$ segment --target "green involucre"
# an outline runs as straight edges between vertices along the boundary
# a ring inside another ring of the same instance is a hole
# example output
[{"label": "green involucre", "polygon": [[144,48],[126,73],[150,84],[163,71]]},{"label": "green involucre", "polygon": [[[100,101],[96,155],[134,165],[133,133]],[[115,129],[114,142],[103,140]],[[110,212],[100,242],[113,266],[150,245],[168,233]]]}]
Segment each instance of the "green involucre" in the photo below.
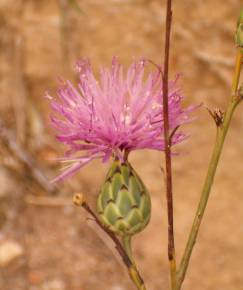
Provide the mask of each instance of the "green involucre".
[{"label": "green involucre", "polygon": [[121,236],[130,236],[143,230],[150,220],[151,212],[151,203],[150,196],[145,186],[142,181],[128,161],[123,163],[118,160],[115,160],[107,174],[105,182],[102,187],[98,197],[97,205],[97,209],[101,222],[113,232]]}]

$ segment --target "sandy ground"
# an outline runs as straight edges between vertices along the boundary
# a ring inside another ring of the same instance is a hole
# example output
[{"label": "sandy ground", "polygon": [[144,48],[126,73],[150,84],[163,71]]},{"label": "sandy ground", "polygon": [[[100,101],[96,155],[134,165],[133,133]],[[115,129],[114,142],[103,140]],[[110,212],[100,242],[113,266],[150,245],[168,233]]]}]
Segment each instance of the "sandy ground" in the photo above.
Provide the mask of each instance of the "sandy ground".
[{"label": "sandy ground", "polygon": [[[17,142],[35,159],[49,178],[55,176],[60,166],[49,159],[62,155],[63,149],[55,140],[49,125],[49,107],[43,96],[46,90],[55,88],[57,77],[61,75],[74,80],[73,63],[79,57],[90,57],[96,69],[101,64],[109,64],[113,55],[118,56],[121,62],[128,65],[134,57],[146,57],[160,63],[162,59],[162,53],[164,33],[165,1],[153,0],[79,0],[80,11],[65,0],[56,1],[52,0],[0,0],[0,118],[17,138]],[[1,141],[0,154],[0,247],[9,242],[15,242],[19,247],[18,257],[0,265],[0,289],[5,290],[130,290],[134,289],[119,258],[115,256],[111,243],[100,233],[82,210],[73,206],[71,198],[73,192],[84,191],[90,203],[94,207],[98,190],[109,167],[98,162],[88,165],[76,176],[61,186],[60,193],[51,195],[37,184],[30,171],[13,153],[5,143]],[[239,0],[219,1],[176,0],[174,6],[173,39],[171,65],[171,78],[177,71],[182,73],[180,84],[186,97],[185,105],[202,103],[212,108],[217,107],[224,108],[230,95],[230,85],[235,56],[233,36],[236,19],[242,4]],[[183,289],[192,290],[243,290],[243,223],[243,187],[242,183],[243,165],[243,120],[240,106],[235,114],[218,170],[209,204]],[[215,137],[215,126],[203,105],[196,113],[197,119],[183,128],[191,137],[176,149],[181,153],[173,159],[175,206],[175,222],[177,257],[181,257],[192,221]],[[134,238],[134,250],[136,259],[149,290],[169,290],[168,276],[165,196],[163,178],[160,168],[164,164],[161,153],[145,151],[132,154],[131,161],[151,191],[153,208],[152,220],[146,230]],[[41,204],[40,199],[45,199],[45,204]],[[55,204],[50,203],[55,197]]]}]

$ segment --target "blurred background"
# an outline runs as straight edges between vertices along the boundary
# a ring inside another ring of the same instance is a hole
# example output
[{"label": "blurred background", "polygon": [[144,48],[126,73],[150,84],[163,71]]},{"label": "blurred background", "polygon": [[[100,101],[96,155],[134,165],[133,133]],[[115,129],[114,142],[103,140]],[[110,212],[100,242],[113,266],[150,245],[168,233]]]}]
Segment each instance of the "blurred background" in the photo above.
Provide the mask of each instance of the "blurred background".
[{"label": "blurred background", "polygon": [[[58,144],[50,127],[48,102],[43,97],[46,90],[55,91],[58,76],[76,80],[73,68],[76,58],[89,57],[96,71],[100,65],[109,65],[114,54],[127,66],[134,58],[145,57],[158,63],[162,62],[165,14],[165,0],[0,0],[0,290],[130,290],[134,289],[120,260],[114,253],[113,245],[95,226],[83,210],[72,205],[72,192],[84,192],[91,206],[94,207],[97,194],[109,165],[97,161],[87,166],[74,177],[57,188],[48,182],[59,173],[60,165],[52,160],[62,155],[65,148]],[[239,0],[204,0],[175,0],[171,60],[171,79],[177,71],[183,73],[180,82],[185,97],[185,105],[202,103],[211,108],[219,107],[223,110],[229,98],[231,78],[234,66],[235,52],[234,39],[235,23],[243,3]],[[243,121],[241,104],[235,114],[218,170],[211,196],[183,289],[208,290],[224,290],[243,289],[243,181]],[[196,120],[183,128],[191,137],[176,149],[181,153],[173,159],[175,208],[175,221],[177,256],[181,257],[196,208],[215,136],[215,126],[204,106],[196,111]],[[163,155],[158,152],[144,151],[131,154],[131,161],[152,193],[153,214],[149,226],[134,238],[135,258],[149,290],[169,289],[167,254],[167,238],[166,209],[163,177],[160,168],[163,164]]]}]

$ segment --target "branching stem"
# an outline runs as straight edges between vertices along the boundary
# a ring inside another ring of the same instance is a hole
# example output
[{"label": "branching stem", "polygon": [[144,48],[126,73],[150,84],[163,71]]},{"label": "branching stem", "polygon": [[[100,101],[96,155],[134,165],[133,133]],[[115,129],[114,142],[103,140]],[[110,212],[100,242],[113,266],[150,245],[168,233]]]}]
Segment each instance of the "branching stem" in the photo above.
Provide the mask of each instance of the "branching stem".
[{"label": "branching stem", "polygon": [[125,243],[129,250],[125,249],[115,234],[102,224],[90,207],[86,201],[83,194],[79,193],[74,195],[73,200],[75,205],[80,206],[81,206],[91,215],[98,226],[111,238],[115,245],[115,247],[117,251],[121,257],[123,262],[127,269],[129,275],[131,279],[136,286],[138,290],[146,290],[146,288],[143,280],[136,266],[133,262],[131,258],[130,245],[130,241],[129,239],[125,241]]},{"label": "branching stem", "polygon": [[218,164],[222,151],[224,143],[230,124],[234,111],[237,106],[241,100],[237,93],[239,82],[242,63],[242,53],[238,47],[236,60],[235,71],[233,78],[232,87],[232,95],[226,111],[221,125],[217,127],[217,132],[216,139],[213,151],[209,165],[208,170],[201,194],[201,197],[191,230],[185,250],[182,258],[177,276],[178,277],[179,289],[180,289],[184,280],[190,260],[191,256],[198,234],[201,223],[207,204],[210,193],[211,188],[213,184],[214,178]]}]

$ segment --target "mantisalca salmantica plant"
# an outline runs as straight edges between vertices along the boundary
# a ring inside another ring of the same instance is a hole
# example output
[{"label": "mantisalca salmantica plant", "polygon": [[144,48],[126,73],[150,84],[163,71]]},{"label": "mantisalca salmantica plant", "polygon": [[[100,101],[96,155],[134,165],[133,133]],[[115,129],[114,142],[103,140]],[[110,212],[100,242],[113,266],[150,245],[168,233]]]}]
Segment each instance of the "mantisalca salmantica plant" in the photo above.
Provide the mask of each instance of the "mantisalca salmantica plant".
[{"label": "mantisalca salmantica plant", "polygon": [[[166,151],[167,161],[170,160],[171,154],[169,149],[174,145],[180,143],[187,137],[180,129],[183,124],[190,122],[190,114],[196,107],[182,108],[182,94],[177,84],[178,77],[168,82],[168,71],[169,43],[171,17],[171,0],[167,2],[165,65],[163,74],[162,68],[145,59],[133,62],[126,72],[117,58],[113,58],[110,69],[101,67],[98,80],[94,75],[89,60],[85,59],[77,62],[76,68],[79,75],[79,82],[75,85],[68,81],[61,81],[55,97],[47,94],[53,112],[51,118],[53,126],[57,133],[56,138],[68,147],[65,157],[59,160],[65,164],[64,170],[54,181],[61,181],[71,176],[88,163],[95,159],[101,159],[103,163],[111,159],[111,165],[97,199],[97,214],[90,208],[82,194],[76,194],[73,201],[88,211],[100,227],[108,234],[115,244],[116,248],[128,270],[129,274],[137,289],[145,290],[145,284],[139,273],[132,255],[131,246],[131,239],[133,235],[143,230],[150,220],[151,208],[150,193],[130,163],[129,158],[130,153],[135,150],[149,149],[161,151]],[[215,121],[217,129],[216,140],[195,218],[181,262],[178,268],[174,249],[173,224],[173,207],[169,203],[168,210],[169,232],[169,246],[172,242],[172,252],[169,256],[171,275],[171,290],[177,290],[181,289],[206,206],[218,163],[234,110],[242,99],[243,89],[239,84],[243,55],[243,11],[237,23],[236,41],[237,49],[235,71],[233,76],[231,97],[229,104],[224,112],[217,110],[208,110]],[[166,165],[167,183],[171,177]],[[167,200],[172,201],[169,196],[167,191]]]}]

